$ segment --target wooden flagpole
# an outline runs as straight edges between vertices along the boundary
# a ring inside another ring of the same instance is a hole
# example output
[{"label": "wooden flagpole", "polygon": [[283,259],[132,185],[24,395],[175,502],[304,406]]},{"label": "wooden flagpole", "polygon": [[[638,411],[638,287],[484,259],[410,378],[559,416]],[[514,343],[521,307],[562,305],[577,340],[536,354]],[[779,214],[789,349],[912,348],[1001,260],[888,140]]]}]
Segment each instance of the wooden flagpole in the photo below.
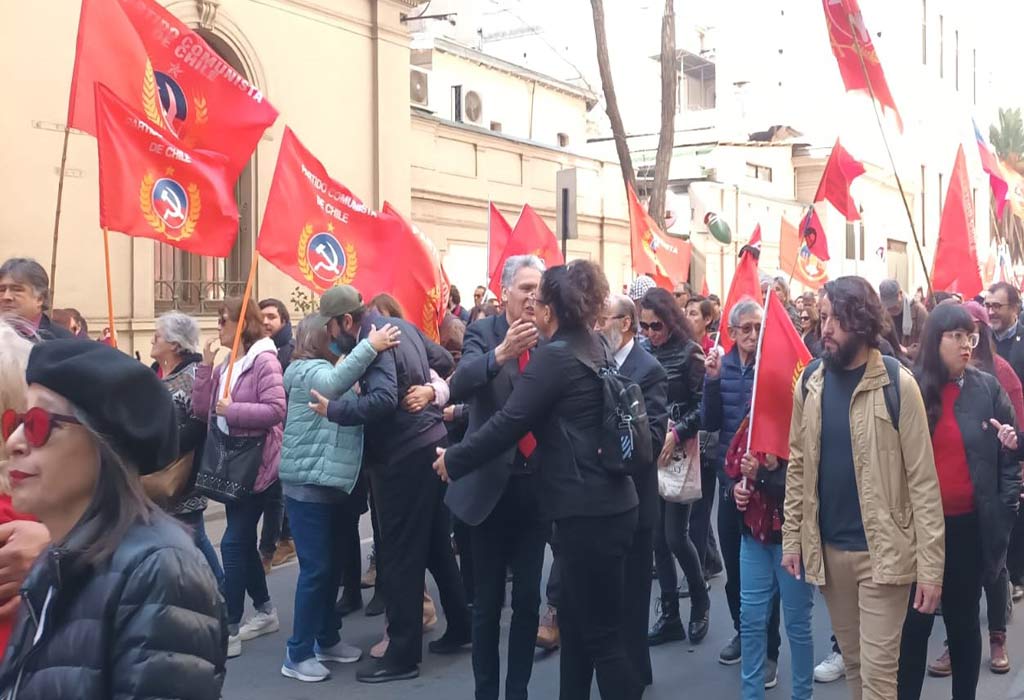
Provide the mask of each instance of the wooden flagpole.
[{"label": "wooden flagpole", "polygon": [[56,270],[60,216],[61,218],[62,199],[70,132],[70,127],[66,124],[64,132],[63,144],[60,168],[52,245],[50,271],[50,303],[52,308],[55,292]]},{"label": "wooden flagpole", "polygon": [[[932,288],[929,269],[924,257],[914,222],[905,193],[885,131],[879,107],[867,69],[860,42],[857,38],[857,33],[852,14],[848,12],[847,17],[851,34],[864,75],[869,94],[885,148],[889,159],[897,186],[908,220],[915,245],[924,273],[927,289],[927,296],[931,295]],[[943,193],[939,193],[940,198]]]},{"label": "wooden flagpole", "polygon": [[111,336],[112,343],[114,348],[118,348],[117,336],[114,319],[111,270],[109,243],[109,232],[107,228],[103,228],[104,258],[105,262],[106,286],[108,313],[108,320]]},{"label": "wooden flagpole", "polygon": [[224,387],[223,398],[228,398],[230,391],[230,385],[235,363],[237,359],[241,336],[245,323],[246,312],[250,299],[258,262],[258,252],[254,242],[253,253],[249,273],[242,301],[228,365]]}]

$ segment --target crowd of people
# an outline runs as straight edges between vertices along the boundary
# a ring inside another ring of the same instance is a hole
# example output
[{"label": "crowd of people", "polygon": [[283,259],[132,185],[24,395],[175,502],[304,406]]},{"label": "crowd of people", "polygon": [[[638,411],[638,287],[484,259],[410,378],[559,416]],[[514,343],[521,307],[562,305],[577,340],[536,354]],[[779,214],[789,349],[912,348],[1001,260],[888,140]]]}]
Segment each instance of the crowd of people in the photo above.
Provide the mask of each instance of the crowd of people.
[{"label": "crowd of people", "polygon": [[[293,330],[288,308],[278,300],[225,299],[218,308],[218,334],[203,344],[197,319],[176,311],[158,317],[148,364],[91,339],[80,313],[48,309],[48,275],[35,261],[18,257],[0,264],[0,463],[0,634],[10,634],[0,671],[0,698],[219,698],[228,663],[251,640],[281,630],[266,578],[274,566],[298,559],[291,635],[282,643],[281,675],[303,682],[326,681],[333,665],[374,657],[355,674],[362,683],[384,683],[418,676],[425,631],[444,620],[444,633],[427,646],[432,655],[470,653],[477,700],[526,699],[537,647],[560,650],[560,698],[589,699],[594,682],[604,700],[638,699],[655,680],[649,647],[682,642],[701,644],[714,624],[709,580],[722,574],[734,634],[717,656],[722,665],[739,665],[744,700],[761,698],[778,683],[782,626],[789,641],[793,700],[811,699],[814,684],[845,677],[854,700],[918,700],[925,675],[950,676],[954,700],[975,699],[982,665],[981,596],[986,595],[990,671],[1011,670],[1006,628],[1013,602],[1024,598],[1024,528],[1020,513],[1024,356],[1020,292],[1003,282],[973,300],[946,293],[910,298],[896,281],[842,277],[793,299],[785,277],[762,280],[774,313],[784,312],[814,359],[795,381],[787,456],[747,451],[757,362],[765,308],[753,299],[740,300],[723,319],[720,300],[679,284],[670,293],[643,275],[615,294],[598,266],[584,260],[546,269],[541,259],[523,254],[504,263],[500,299],[479,286],[468,309],[455,289],[435,344],[387,293],[367,300],[352,286],[333,287]],[[628,469],[607,454],[609,385],[641,393],[653,450]],[[368,651],[343,641],[343,617],[363,607],[362,586],[375,588],[366,614],[384,613],[381,641]],[[823,594],[832,628],[831,650],[816,667],[812,623],[815,586]],[[226,530],[217,553],[204,528],[209,497],[225,501]],[[369,510],[373,531],[372,570],[361,576],[359,520]],[[947,641],[943,655],[928,662],[928,641],[940,608]],[[685,498],[664,484],[668,471],[689,470]],[[502,680],[501,613],[507,602],[512,613]],[[437,606],[425,590],[428,571],[440,593]],[[553,555],[541,604],[546,549]],[[234,365],[224,351],[240,338]]]}]

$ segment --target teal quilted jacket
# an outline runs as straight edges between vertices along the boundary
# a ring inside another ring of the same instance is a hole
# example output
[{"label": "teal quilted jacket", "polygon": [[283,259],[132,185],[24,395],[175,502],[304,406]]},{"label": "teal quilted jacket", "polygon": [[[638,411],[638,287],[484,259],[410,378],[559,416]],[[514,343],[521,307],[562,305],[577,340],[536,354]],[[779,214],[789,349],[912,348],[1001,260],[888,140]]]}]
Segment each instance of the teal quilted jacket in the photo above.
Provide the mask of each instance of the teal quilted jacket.
[{"label": "teal quilted jacket", "polygon": [[293,360],[284,374],[284,385],[288,400],[288,411],[285,425],[279,472],[279,477],[283,483],[297,485],[315,485],[339,489],[351,494],[359,476],[363,450],[363,430],[361,426],[342,426],[331,422],[310,409],[311,390],[315,390],[330,400],[338,399],[350,392],[377,355],[368,340],[362,340],[339,365],[333,365],[325,360]]}]

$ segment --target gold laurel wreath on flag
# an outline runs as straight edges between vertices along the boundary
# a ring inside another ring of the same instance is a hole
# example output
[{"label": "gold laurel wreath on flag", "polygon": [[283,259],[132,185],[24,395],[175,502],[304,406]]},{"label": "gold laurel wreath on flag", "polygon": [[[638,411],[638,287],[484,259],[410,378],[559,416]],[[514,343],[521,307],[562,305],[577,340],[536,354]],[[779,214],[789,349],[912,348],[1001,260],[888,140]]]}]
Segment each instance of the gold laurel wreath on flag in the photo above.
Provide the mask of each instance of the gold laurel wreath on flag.
[{"label": "gold laurel wreath on flag", "polygon": [[140,189],[140,208],[147,223],[152,229],[170,241],[180,241],[191,237],[195,233],[201,214],[202,208],[200,190],[195,183],[189,184],[187,188],[188,204],[188,215],[184,224],[178,233],[174,233],[174,229],[169,229],[163,219],[154,212],[152,205],[152,194],[156,180],[151,172],[147,172],[143,177]]},{"label": "gold laurel wreath on flag", "polygon": [[794,369],[793,375],[791,383],[791,391],[795,391],[796,386],[806,366],[806,364],[801,361],[798,361]]},{"label": "gold laurel wreath on flag", "polygon": [[183,141],[188,148],[194,148],[198,142],[197,134],[198,128],[206,124],[209,119],[209,112],[206,98],[201,95],[197,94],[193,96],[194,118],[193,122],[189,126],[187,134],[184,136]]},{"label": "gold laurel wreath on flag", "polygon": [[158,103],[155,73],[151,62],[147,59],[144,75],[142,91],[142,99],[144,111],[147,118],[155,125],[160,125],[161,121],[161,110]]},{"label": "gold laurel wreath on flag", "polygon": [[440,289],[436,286],[428,291],[426,300],[423,307],[422,314],[422,322],[424,331],[431,340],[436,343],[440,343],[439,332],[439,321],[437,311],[437,304],[440,298]]},{"label": "gold laurel wreath on flag", "polygon": [[[298,239],[297,260],[299,271],[308,282],[320,291],[324,291],[328,288],[318,282],[314,276],[307,258],[307,251],[308,243],[314,232],[313,224],[307,224],[303,229]],[[342,245],[346,258],[346,265],[342,276],[335,282],[335,286],[350,284],[356,276],[358,263],[357,252],[355,246],[345,241]]]}]

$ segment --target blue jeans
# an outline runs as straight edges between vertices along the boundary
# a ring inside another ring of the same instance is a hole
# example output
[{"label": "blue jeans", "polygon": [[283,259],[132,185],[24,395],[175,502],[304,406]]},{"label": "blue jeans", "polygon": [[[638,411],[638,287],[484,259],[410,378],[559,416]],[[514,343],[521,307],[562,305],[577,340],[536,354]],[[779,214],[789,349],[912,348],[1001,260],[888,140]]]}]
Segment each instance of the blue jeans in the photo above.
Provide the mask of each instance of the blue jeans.
[{"label": "blue jeans", "polygon": [[196,511],[189,513],[174,516],[189,528],[193,536],[193,540],[206,559],[216,579],[219,591],[223,597],[225,593],[225,575],[219,559],[215,550],[205,531],[204,511]]},{"label": "blue jeans", "polygon": [[741,585],[741,609],[740,613],[742,660],[742,700],[762,700],[765,696],[764,683],[767,629],[771,603],[776,592],[780,592],[786,632],[790,645],[792,661],[792,700],[809,700],[812,696],[814,662],[811,618],[813,603],[813,588],[803,580],[796,580],[781,568],[782,548],[780,544],[763,545],[748,534],[743,534],[740,553]]},{"label": "blue jeans", "polygon": [[285,502],[299,563],[299,572],[295,593],[293,633],[287,644],[290,659],[297,664],[314,656],[314,640],[323,648],[332,647],[340,641],[339,630],[342,621],[335,611],[335,600],[342,577],[342,531],[351,525],[347,504],[304,502],[285,496]]},{"label": "blue jeans", "polygon": [[248,497],[237,503],[225,504],[227,527],[220,544],[225,577],[226,601],[229,625],[236,626],[240,623],[244,610],[245,596],[247,591],[256,609],[270,601],[265,574],[257,545],[257,526],[265,505],[266,491]]}]

